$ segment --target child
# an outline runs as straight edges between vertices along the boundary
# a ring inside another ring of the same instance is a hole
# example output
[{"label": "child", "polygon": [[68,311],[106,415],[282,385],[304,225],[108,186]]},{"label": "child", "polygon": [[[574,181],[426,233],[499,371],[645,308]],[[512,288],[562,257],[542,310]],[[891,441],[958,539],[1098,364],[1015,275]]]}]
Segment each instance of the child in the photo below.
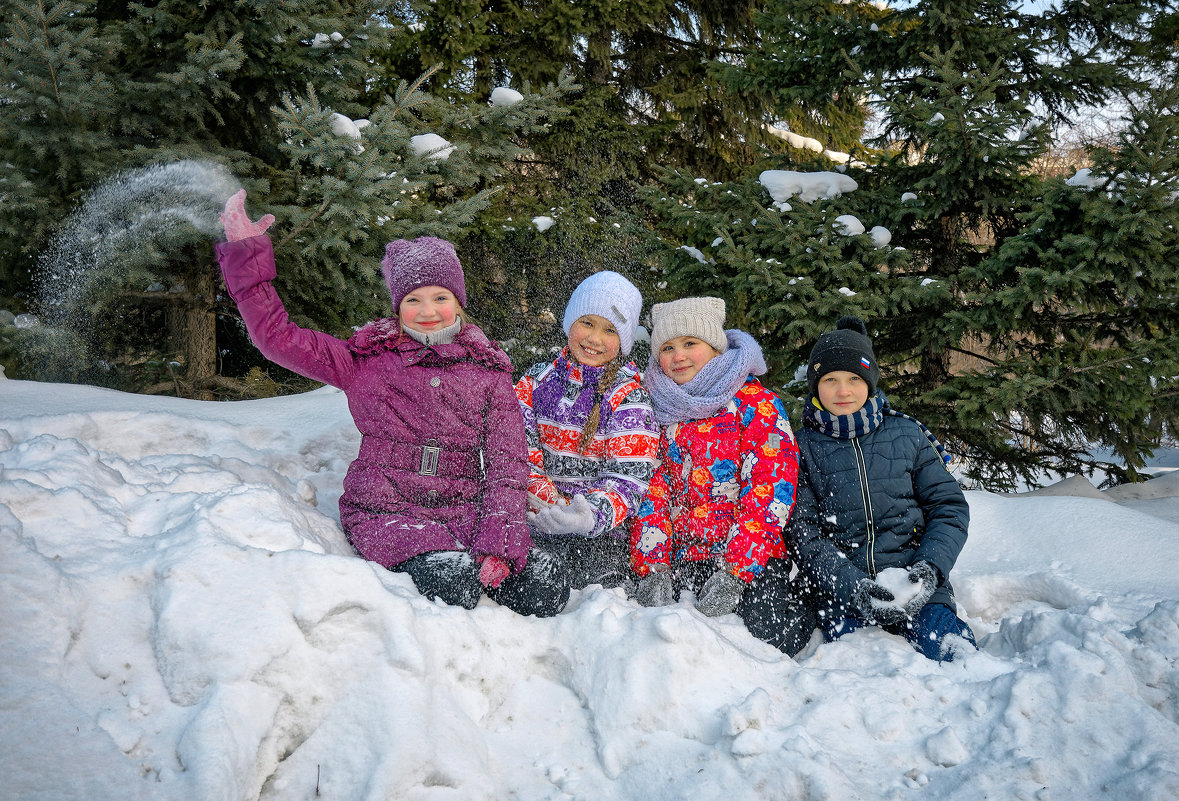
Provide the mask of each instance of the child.
[{"label": "child", "polygon": [[228,241],[216,247],[226,285],[241,313],[253,342],[267,358],[302,375],[343,389],[362,439],[358,456],[349,466],[340,501],[341,522],[351,544],[364,557],[394,571],[407,573],[423,596],[472,609],[483,593],[523,615],[552,616],[562,609],[570,591],[552,556],[532,548],[525,520],[527,464],[524,435],[512,390],[509,359],[475,326],[463,321],[462,310],[467,301],[463,271],[451,243],[431,237],[389,242],[381,265],[397,316],[370,322],[345,341],[292,324],[271,283],[276,273],[271,243],[265,232],[274,219],[269,215],[252,224],[244,212],[244,189],[228,200],[222,218]]},{"label": "child", "polygon": [[[928,658],[949,661],[954,656],[946,635],[957,635],[974,644],[974,636],[968,625],[956,616],[949,574],[967,538],[969,511],[963,492],[945,465],[949,458],[941,444],[921,423],[892,409],[877,385],[879,370],[864,323],[857,317],[842,317],[834,330],[821,335],[810,356],[806,373],[810,392],[799,437],[801,476],[797,509],[788,534],[801,571],[810,581],[808,606],[819,622],[828,641],[871,623],[903,636]],[[880,573],[891,567],[907,570],[907,578],[893,590],[916,590],[912,598],[901,604]]]},{"label": "child", "polygon": [[660,463],[631,533],[631,556],[635,572],[642,578],[637,595],[647,607],[672,603],[680,589],[695,593],[697,609],[711,617],[736,611],[751,633],[791,655],[804,645],[814,627],[790,632],[783,622],[799,618],[789,610],[789,563],[781,534],[793,507],[798,465],[793,433],[781,401],[756,379],[767,371],[759,344],[744,331],[724,329],[725,303],[720,298],[696,297],[653,306],[652,356],[644,381],[651,394],[657,422],[665,426],[659,444]]},{"label": "child", "polygon": [[531,471],[528,482],[532,529],[535,539],[562,556],[573,588],[582,588],[594,583],[610,589],[631,582],[624,523],[634,515],[655,469],[658,433],[649,398],[628,355],[633,344],[642,303],[640,291],[618,272],[602,271],[587,278],[573,291],[565,311],[563,325],[568,342],[554,361],[535,364],[515,385],[523,416]]}]

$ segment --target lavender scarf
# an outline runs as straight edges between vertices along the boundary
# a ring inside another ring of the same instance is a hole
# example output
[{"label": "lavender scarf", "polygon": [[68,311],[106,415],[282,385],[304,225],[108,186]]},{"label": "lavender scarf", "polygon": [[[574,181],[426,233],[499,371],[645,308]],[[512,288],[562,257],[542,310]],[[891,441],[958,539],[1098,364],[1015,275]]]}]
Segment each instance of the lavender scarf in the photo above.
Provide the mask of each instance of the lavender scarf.
[{"label": "lavender scarf", "polygon": [[662,371],[658,361],[658,353],[652,353],[643,383],[651,395],[655,419],[661,425],[711,417],[726,406],[751,375],[763,375],[767,369],[760,346],[748,333],[730,328],[726,333],[728,349],[711,360],[686,384],[678,385]]}]

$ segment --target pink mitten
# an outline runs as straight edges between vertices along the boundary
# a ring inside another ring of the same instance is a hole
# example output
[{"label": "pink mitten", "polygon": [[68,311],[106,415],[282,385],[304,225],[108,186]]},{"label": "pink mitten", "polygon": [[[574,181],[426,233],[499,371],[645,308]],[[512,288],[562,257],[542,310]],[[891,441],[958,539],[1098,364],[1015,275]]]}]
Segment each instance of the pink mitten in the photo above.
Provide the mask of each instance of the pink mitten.
[{"label": "pink mitten", "polygon": [[492,555],[483,557],[479,573],[480,583],[485,587],[491,589],[498,588],[502,581],[510,575],[510,566],[503,558]]},{"label": "pink mitten", "polygon": [[223,211],[220,216],[225,232],[228,241],[232,242],[256,236],[262,235],[275,220],[274,215],[266,214],[256,222],[250,222],[244,208],[246,193],[245,189],[241,189],[227,200]]}]

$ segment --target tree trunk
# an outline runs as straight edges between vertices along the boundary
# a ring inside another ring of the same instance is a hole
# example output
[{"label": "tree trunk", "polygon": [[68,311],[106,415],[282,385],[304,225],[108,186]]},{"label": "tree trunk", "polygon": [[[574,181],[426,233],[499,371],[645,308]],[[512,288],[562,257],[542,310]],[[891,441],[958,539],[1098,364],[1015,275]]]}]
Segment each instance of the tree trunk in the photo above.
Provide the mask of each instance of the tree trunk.
[{"label": "tree trunk", "polygon": [[216,289],[215,272],[211,265],[201,262],[183,277],[187,288],[186,301],[169,307],[166,313],[166,325],[171,348],[180,354],[185,366],[184,376],[181,383],[185,395],[194,399],[213,400],[212,380],[217,373],[217,358],[214,302]]},{"label": "tree trunk", "polygon": [[922,394],[930,393],[948,382],[951,377],[950,364],[952,352],[948,349],[931,346],[922,353],[919,364],[917,386],[918,391]]},{"label": "tree trunk", "polygon": [[603,26],[588,36],[585,64],[586,78],[590,83],[603,86],[610,84],[613,79],[612,54],[612,43],[613,27]]}]

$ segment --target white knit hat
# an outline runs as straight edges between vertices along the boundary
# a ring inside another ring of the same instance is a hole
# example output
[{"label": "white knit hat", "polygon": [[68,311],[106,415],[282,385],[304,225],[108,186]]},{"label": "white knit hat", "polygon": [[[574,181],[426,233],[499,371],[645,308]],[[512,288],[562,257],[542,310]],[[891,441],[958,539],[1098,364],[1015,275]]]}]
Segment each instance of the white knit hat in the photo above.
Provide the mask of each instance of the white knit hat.
[{"label": "white knit hat", "polygon": [[619,335],[622,354],[629,354],[634,343],[635,333],[642,307],[642,297],[640,292],[630,281],[620,274],[612,271],[604,271],[593,274],[582,281],[572,294],[566,307],[562,327],[567,335],[575,321],[584,315],[597,315],[610,321]]},{"label": "white knit hat", "polygon": [[692,297],[654,305],[652,311],[651,353],[656,356],[668,340],[682,336],[695,337],[708,344],[721,353],[727,351],[727,337],[724,330],[725,300],[714,297]]}]

